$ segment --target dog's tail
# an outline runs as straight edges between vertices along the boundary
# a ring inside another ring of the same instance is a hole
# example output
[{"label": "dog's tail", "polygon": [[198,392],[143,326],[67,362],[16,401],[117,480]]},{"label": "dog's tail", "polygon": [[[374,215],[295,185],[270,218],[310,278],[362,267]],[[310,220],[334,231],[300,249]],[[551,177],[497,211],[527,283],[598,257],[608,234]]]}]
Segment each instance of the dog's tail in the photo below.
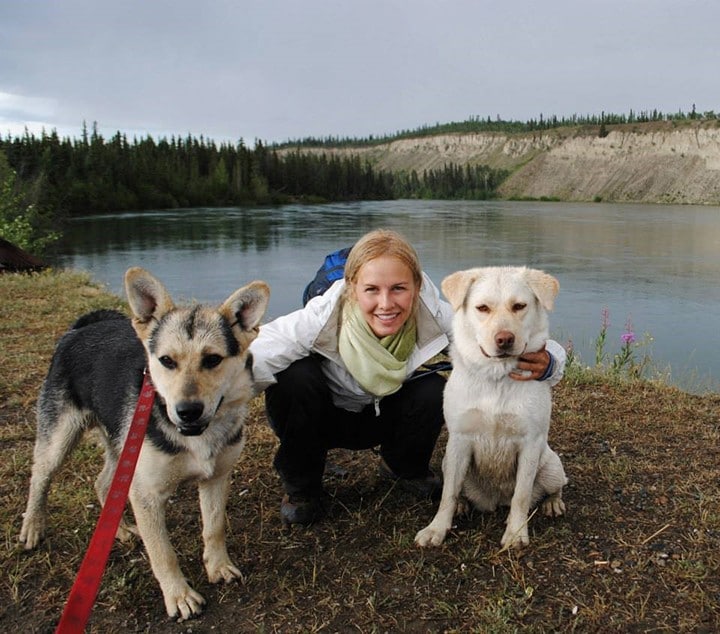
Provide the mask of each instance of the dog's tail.
[{"label": "dog's tail", "polygon": [[128,318],[117,310],[107,309],[100,309],[86,314],[77,319],[70,329],[76,330],[97,322],[109,320],[125,320]]}]

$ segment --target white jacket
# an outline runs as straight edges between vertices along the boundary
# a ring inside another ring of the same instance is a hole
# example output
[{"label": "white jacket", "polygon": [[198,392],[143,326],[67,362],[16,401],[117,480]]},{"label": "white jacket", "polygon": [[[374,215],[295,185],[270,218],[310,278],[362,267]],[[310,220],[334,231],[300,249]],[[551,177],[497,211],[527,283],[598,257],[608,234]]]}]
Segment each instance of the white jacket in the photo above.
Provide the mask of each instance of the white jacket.
[{"label": "white jacket", "polygon": [[[374,401],[377,409],[380,399],[364,390],[346,369],[338,350],[338,336],[341,300],[345,289],[345,283],[343,279],[337,281],[322,295],[311,299],[304,308],[280,317],[260,327],[259,334],[249,347],[253,357],[253,369],[255,389],[258,393],[276,382],[274,375],[289,367],[293,362],[315,353],[323,356],[322,369],[327,380],[336,406],[351,411],[359,411]],[[441,299],[437,288],[424,272],[416,318],[417,328],[417,343],[407,362],[407,376],[448,347],[453,313],[449,304]],[[547,349],[556,360],[554,371],[549,380],[553,386],[563,377],[566,354],[562,346],[553,341],[547,341]]]}]

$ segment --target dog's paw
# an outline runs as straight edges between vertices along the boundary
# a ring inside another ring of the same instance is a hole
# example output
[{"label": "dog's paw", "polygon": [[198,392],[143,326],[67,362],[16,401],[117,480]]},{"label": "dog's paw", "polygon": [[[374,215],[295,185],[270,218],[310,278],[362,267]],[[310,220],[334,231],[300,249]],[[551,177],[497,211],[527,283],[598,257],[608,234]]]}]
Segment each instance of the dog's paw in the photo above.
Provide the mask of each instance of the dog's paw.
[{"label": "dog's paw", "polygon": [[228,583],[243,576],[240,570],[228,560],[219,565],[211,566],[206,563],[206,570],[210,583],[217,583],[221,581]]},{"label": "dog's paw", "polygon": [[37,547],[44,535],[45,531],[45,522],[43,518],[37,516],[33,517],[28,517],[26,516],[23,522],[19,538],[19,542],[22,543],[25,550],[31,550]]},{"label": "dog's paw", "polygon": [[205,600],[200,594],[195,591],[183,580],[173,585],[169,591],[163,590],[164,600],[168,616],[180,622],[187,620],[202,613]]},{"label": "dog's paw", "polygon": [[529,534],[526,522],[524,524],[518,527],[514,527],[508,526],[501,540],[501,544],[505,549],[514,548],[521,548],[529,544]]},{"label": "dog's paw", "polygon": [[417,533],[414,540],[416,545],[421,547],[440,546],[444,541],[447,531],[434,529],[430,525]]},{"label": "dog's paw", "polygon": [[541,509],[545,516],[554,517],[564,515],[566,508],[562,498],[557,495],[551,495],[542,502]]}]

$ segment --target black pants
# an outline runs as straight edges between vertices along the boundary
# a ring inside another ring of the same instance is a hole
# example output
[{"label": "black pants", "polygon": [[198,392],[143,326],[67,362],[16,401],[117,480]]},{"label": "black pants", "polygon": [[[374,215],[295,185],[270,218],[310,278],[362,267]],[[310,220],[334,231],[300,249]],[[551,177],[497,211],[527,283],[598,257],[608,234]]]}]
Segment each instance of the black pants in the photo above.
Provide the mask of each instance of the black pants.
[{"label": "black pants", "polygon": [[397,476],[405,478],[423,477],[428,474],[428,465],[443,423],[442,410],[442,397],[445,381],[439,374],[429,374],[406,382],[399,391],[382,399],[378,417],[373,404],[358,412],[351,412],[333,405],[331,393],[321,369],[320,357],[311,356],[295,362],[276,376],[277,383],[267,389],[265,395],[268,418],[281,443],[273,463],[281,477],[287,494],[319,495],[322,491],[322,477],[328,450],[333,448],[368,449],[379,445],[382,458]]}]

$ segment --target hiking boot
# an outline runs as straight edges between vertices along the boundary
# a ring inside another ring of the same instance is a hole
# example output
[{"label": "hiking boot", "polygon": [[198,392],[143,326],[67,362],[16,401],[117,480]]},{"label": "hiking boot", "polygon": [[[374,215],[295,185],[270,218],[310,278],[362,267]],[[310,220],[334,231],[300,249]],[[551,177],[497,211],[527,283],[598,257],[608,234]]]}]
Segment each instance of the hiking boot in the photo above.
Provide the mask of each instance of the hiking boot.
[{"label": "hiking boot", "polygon": [[425,476],[416,478],[403,478],[395,474],[385,462],[381,459],[378,469],[378,474],[381,479],[387,480],[393,482],[396,487],[419,498],[426,498],[437,501],[441,496],[443,483],[441,478],[437,477],[429,468]]},{"label": "hiking boot", "polygon": [[311,524],[320,518],[323,514],[321,500],[317,497],[298,494],[285,494],[281,500],[280,515],[283,526],[289,526],[293,524],[298,524],[306,526]]}]

